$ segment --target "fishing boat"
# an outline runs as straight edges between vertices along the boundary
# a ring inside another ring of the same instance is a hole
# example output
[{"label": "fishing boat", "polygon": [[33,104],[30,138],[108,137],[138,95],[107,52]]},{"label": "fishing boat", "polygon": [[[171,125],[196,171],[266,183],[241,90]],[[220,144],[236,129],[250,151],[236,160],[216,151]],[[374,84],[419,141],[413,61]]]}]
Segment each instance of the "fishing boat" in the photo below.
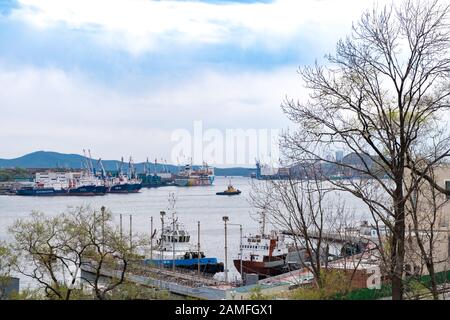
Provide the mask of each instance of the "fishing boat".
[{"label": "fishing boat", "polygon": [[221,192],[217,192],[216,195],[226,195],[230,196],[233,195],[237,195],[241,194],[241,191],[237,189],[234,188],[230,183],[225,191]]},{"label": "fishing boat", "polygon": [[152,174],[150,171],[150,165],[147,157],[147,161],[144,164],[144,172],[139,174],[138,173],[138,177],[142,182],[142,187],[147,188],[154,188],[158,187],[167,186],[174,182],[173,181],[172,174],[166,170],[168,169],[163,163],[162,166],[164,170],[163,172],[157,172],[156,169],[158,165],[157,160],[155,158],[154,167],[154,171]]},{"label": "fishing boat", "polygon": [[21,188],[16,191],[16,195],[25,196],[91,196],[104,195],[106,192],[106,188],[101,181],[85,172],[57,172],[47,171],[45,172],[37,172],[35,175],[34,184],[30,186],[26,186]]},{"label": "fishing boat", "polygon": [[172,217],[168,220],[172,220],[166,225],[162,215],[162,227],[160,237],[158,241],[155,250],[152,249],[151,256],[145,259],[143,263],[168,268],[178,268],[194,270],[200,269],[200,272],[209,274],[213,274],[224,271],[224,267],[223,263],[219,263],[216,258],[206,256],[203,251],[200,251],[198,246],[196,247],[190,245],[191,236],[181,223],[178,220],[178,219],[173,211]]},{"label": "fishing boat", "polygon": [[127,174],[124,174],[123,169],[123,157],[122,157],[120,165],[118,169],[118,175],[108,181],[108,188],[107,193],[135,193],[139,192],[142,187],[142,181],[137,176],[136,170],[134,166],[132,158],[130,157],[129,165]]},{"label": "fishing boat", "polygon": [[29,186],[23,187],[19,189],[16,191],[16,195],[23,196],[56,196],[65,195],[65,190],[61,189],[57,189],[53,187],[49,186],[40,185],[36,185],[34,186]]},{"label": "fishing boat", "polygon": [[284,235],[273,230],[268,234],[265,233],[265,216],[263,212],[262,215],[261,228],[260,233],[253,235],[248,235],[243,237],[238,258],[233,260],[234,265],[241,274],[258,274],[260,279],[281,274],[287,271],[290,250],[285,241]]}]

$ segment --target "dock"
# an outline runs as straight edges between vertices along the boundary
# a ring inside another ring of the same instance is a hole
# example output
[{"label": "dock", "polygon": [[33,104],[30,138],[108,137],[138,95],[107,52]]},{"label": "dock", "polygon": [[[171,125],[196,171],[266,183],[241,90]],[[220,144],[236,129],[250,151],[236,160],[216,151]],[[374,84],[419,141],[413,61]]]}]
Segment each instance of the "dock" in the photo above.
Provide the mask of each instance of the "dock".
[{"label": "dock", "polygon": [[[226,290],[234,288],[233,286],[206,276],[196,274],[192,272],[183,272],[180,270],[174,271],[167,269],[147,265],[131,264],[125,275],[126,280],[136,284],[166,290],[172,293],[192,298],[212,300],[226,299]],[[121,275],[121,271],[113,268],[101,268],[101,275],[110,278],[119,278]],[[82,266],[82,271],[93,274],[96,272],[95,267],[87,260]]]},{"label": "dock", "polygon": [[[323,232],[320,236],[317,232],[309,231],[308,236],[312,239],[318,240],[319,239],[326,241],[330,243],[343,244],[350,243],[369,242],[375,242],[379,239],[377,237],[370,235],[362,235],[355,232]],[[302,233],[298,232],[294,232],[285,230],[281,233],[290,237],[291,236],[302,237]]]},{"label": "dock", "polygon": [[[282,290],[286,290],[291,284],[286,282],[266,283],[244,286],[238,286],[191,272],[186,272],[179,270],[175,271],[147,265],[132,264],[125,274],[125,279],[130,282],[140,285],[166,290],[174,294],[196,299],[211,300],[226,300],[247,299],[252,294],[253,290],[256,286],[260,287],[262,293],[274,293]],[[117,269],[103,267],[100,272],[101,276],[109,278],[120,278],[122,272]],[[82,272],[96,274],[96,269],[89,261],[85,261],[81,268]]]}]

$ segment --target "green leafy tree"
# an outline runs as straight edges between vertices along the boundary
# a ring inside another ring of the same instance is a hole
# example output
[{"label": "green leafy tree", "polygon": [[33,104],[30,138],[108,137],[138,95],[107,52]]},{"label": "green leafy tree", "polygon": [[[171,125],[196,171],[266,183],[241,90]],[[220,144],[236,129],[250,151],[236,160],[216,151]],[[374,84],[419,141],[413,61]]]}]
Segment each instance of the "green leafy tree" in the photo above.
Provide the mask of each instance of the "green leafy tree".
[{"label": "green leafy tree", "polygon": [[0,242],[0,300],[8,298],[6,294],[6,288],[10,285],[11,279],[11,267],[14,262],[14,257],[11,252],[11,251],[5,243]]},{"label": "green leafy tree", "polygon": [[[133,236],[133,243],[129,236],[123,236],[113,222],[111,213],[104,208],[100,212],[87,208],[83,207],[52,217],[34,211],[29,219],[19,219],[8,229],[14,239],[10,247],[17,258],[13,266],[16,271],[25,276],[33,279],[48,299],[68,300],[82,296],[79,282],[80,278],[94,294],[97,299],[106,299],[109,292],[124,283],[129,262],[137,257],[133,253],[144,241],[137,235]],[[117,276],[112,278],[106,285],[100,281],[103,268],[109,268],[115,271]],[[83,265],[87,265],[91,268],[90,277],[85,277],[81,271]]]}]

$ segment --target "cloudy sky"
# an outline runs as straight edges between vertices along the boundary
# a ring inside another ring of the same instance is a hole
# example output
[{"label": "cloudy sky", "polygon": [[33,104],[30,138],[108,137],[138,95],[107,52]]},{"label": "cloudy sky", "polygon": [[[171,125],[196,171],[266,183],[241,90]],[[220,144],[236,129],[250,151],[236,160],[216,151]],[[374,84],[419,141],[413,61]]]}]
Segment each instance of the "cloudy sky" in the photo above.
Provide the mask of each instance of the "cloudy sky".
[{"label": "cloudy sky", "polygon": [[364,10],[373,7],[374,0],[279,0],[267,1],[121,0],[0,0],[0,158],[12,158],[37,150],[48,150],[71,153],[81,153],[83,148],[90,148],[96,157],[111,158],[133,155],[137,162],[148,156],[169,159],[173,144],[171,136],[175,129],[192,130],[194,121],[201,120],[205,129],[282,129],[289,125],[279,107],[285,96],[301,98],[304,93],[296,72],[299,66],[312,63],[334,49],[336,41],[350,31],[351,24]]}]

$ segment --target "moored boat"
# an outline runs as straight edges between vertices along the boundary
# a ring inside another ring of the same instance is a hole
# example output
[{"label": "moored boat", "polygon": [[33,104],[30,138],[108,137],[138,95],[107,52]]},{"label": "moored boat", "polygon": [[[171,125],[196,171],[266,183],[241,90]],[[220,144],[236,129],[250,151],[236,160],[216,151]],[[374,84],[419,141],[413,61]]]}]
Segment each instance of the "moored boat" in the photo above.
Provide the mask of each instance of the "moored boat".
[{"label": "moored boat", "polygon": [[285,241],[285,235],[274,230],[267,234],[265,232],[265,212],[262,213],[261,229],[259,234],[244,236],[240,248],[240,252],[237,259],[233,260],[234,265],[241,274],[257,274],[260,279],[281,274],[290,270],[297,269],[298,265],[293,264],[290,260],[298,255],[291,252]]},{"label": "moored boat", "polygon": [[35,186],[31,187],[24,187],[16,191],[16,195],[25,196],[54,196],[65,195],[65,190],[61,189],[56,189],[52,187],[40,187]]},{"label": "moored boat", "polygon": [[106,192],[106,188],[99,179],[83,172],[60,172],[46,171],[44,172],[37,172],[35,175],[34,184],[30,186],[25,186],[17,190],[16,191],[16,195],[25,196],[91,196],[104,195]]},{"label": "moored boat", "polygon": [[136,171],[131,157],[130,158],[128,172],[127,174],[124,174],[122,169],[123,167],[123,158],[121,159],[121,163],[118,169],[118,173],[116,178],[110,179],[109,184],[107,191],[109,193],[136,193],[140,191],[142,187],[142,180],[138,179]]},{"label": "moored boat", "polygon": [[[251,235],[243,237],[242,250],[242,273],[251,273],[258,274],[261,279],[269,276],[274,276],[283,273],[285,269],[288,252],[288,248],[284,242],[284,236],[274,231],[272,231],[270,235],[264,234]],[[239,255],[239,259],[234,259],[233,261],[234,265],[239,272],[241,272],[241,260]]]},{"label": "moored boat", "polygon": [[155,265],[167,268],[179,268],[192,270],[196,270],[200,269],[200,272],[209,274],[213,274],[224,271],[224,264],[217,261],[217,258],[213,257],[207,257],[204,252],[190,245],[190,235],[185,229],[183,225],[179,223],[173,212],[171,219],[171,222],[164,226],[164,218],[162,217],[163,226],[161,232],[160,238],[157,242],[157,246],[155,250],[152,250],[152,255],[144,260],[145,264]]}]

